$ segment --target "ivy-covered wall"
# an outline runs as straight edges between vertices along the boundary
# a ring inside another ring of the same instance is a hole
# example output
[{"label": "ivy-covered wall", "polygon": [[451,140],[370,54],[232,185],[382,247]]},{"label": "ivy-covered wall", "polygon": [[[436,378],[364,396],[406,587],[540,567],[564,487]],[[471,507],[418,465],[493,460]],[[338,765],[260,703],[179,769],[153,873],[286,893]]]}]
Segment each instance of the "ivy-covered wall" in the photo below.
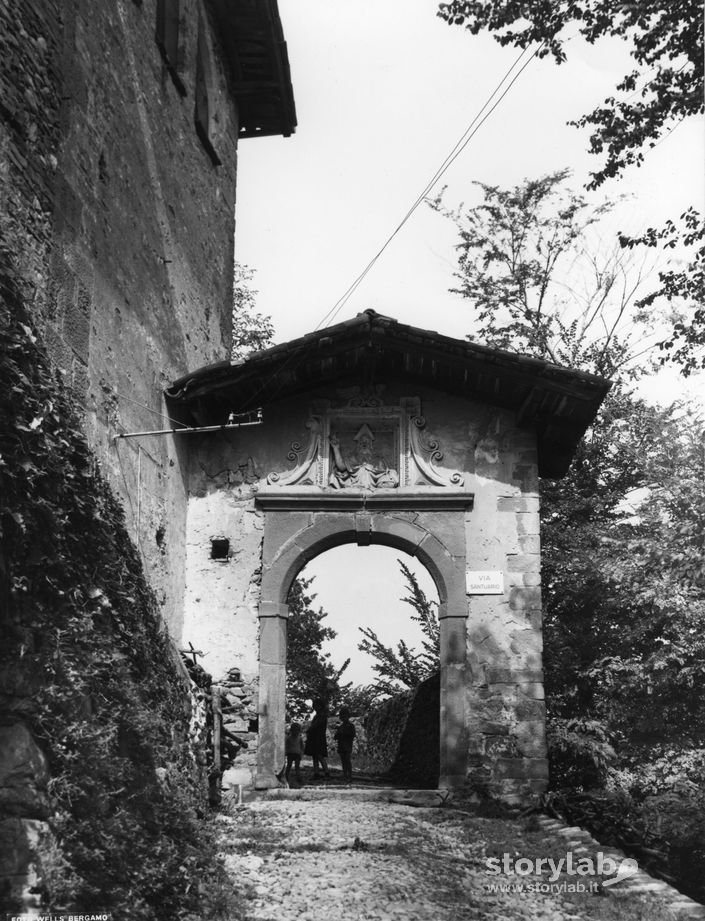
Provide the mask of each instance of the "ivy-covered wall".
[{"label": "ivy-covered wall", "polygon": [[367,771],[387,774],[394,782],[415,788],[436,788],[439,780],[440,762],[440,674],[428,679],[413,691],[404,691],[376,705],[364,718],[361,744],[355,755],[355,766]]},{"label": "ivy-covered wall", "polygon": [[0,855],[2,906],[10,911],[37,905],[49,910],[111,911],[114,918],[170,918],[194,908],[212,856],[199,819],[206,809],[207,789],[204,752],[192,740],[197,721],[196,700],[159,615],[158,605],[144,578],[141,563],[126,530],[121,507],[98,470],[65,387],[52,369],[24,304],[23,284],[16,266],[0,256],[0,633]]},{"label": "ivy-covered wall", "polygon": [[113,443],[117,431],[164,428],[162,385],[189,368],[227,355],[232,297],[233,212],[236,170],[237,114],[216,55],[211,90],[220,116],[222,166],[216,169],[195,132],[193,110],[199,28],[207,45],[215,38],[201,1],[182,4],[183,95],[172,81],[155,40],[156,0],[132,4],[20,0],[0,3],[0,623],[0,911],[42,906],[42,910],[112,911],[113,919],[175,918],[197,911],[213,855],[200,819],[208,804],[202,721],[203,708],[164,629],[166,621],[178,637],[183,573],[183,527],[186,501],[179,446],[166,438]]}]

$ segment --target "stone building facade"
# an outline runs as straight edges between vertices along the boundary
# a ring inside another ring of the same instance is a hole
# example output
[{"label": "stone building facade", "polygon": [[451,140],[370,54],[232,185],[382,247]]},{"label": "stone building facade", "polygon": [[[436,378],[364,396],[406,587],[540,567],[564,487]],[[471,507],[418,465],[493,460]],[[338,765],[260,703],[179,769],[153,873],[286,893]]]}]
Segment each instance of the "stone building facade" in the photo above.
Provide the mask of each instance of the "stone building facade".
[{"label": "stone building facade", "polygon": [[[509,800],[521,800],[546,788],[547,766],[544,734],[538,476],[560,477],[610,385],[601,379],[536,360],[439,336],[366,311],[355,319],[250,357],[247,361],[210,367],[180,379],[168,390],[173,410],[210,431],[191,435],[184,639],[203,651],[216,680],[235,667],[248,685],[257,685],[257,754],[251,738],[247,755],[256,787],[273,786],[283,758],[288,587],[306,562],[333,546],[347,543],[388,545],[417,557],[429,570],[439,592],[441,635],[440,783],[444,786],[481,788]],[[253,424],[235,428],[228,420],[249,409]]]},{"label": "stone building facade", "polygon": [[71,385],[83,410],[90,443],[125,505],[127,518],[173,634],[180,633],[186,493],[180,442],[161,436],[115,443],[117,433],[170,428],[161,393],[168,382],[192,368],[227,358],[231,347],[234,227],[238,144],[241,139],[274,134],[291,135],[296,122],[286,49],[275,0],[66,0],[0,2],[0,242],[14,269],[51,357]]},{"label": "stone building facade", "polygon": [[[92,452],[124,507],[126,523],[174,641],[181,637],[183,614],[187,471],[182,443],[168,434],[115,441],[116,434],[172,428],[163,397],[164,386],[189,369],[228,358],[231,351],[237,152],[240,141],[260,136],[293,134],[296,120],[286,47],[275,0],[0,0],[0,292],[4,317],[18,303],[33,326],[26,331],[71,390]],[[47,677],[32,665],[32,648],[23,643],[11,667],[0,671],[0,838],[0,898],[10,890],[25,904],[35,904],[39,829],[49,812],[47,756],[32,736],[26,720]],[[13,608],[9,583],[22,575],[6,568],[8,533],[4,520],[0,540],[0,620],[16,629],[22,619]],[[184,679],[182,690],[185,708],[198,712]],[[4,656],[15,653],[14,643],[6,642]]]}]

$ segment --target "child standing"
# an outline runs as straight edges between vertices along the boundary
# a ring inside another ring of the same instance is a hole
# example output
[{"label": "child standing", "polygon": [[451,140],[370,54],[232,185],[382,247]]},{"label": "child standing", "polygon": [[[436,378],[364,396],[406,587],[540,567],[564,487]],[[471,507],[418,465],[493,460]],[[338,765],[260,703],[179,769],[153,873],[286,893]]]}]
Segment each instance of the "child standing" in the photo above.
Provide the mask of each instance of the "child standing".
[{"label": "child standing", "polygon": [[296,779],[300,785],[302,781],[300,768],[301,758],[304,752],[304,742],[300,723],[292,723],[289,732],[286,736],[285,744],[286,764],[285,776],[288,782],[292,765],[294,766]]},{"label": "child standing", "polygon": [[338,752],[340,756],[344,780],[349,783],[352,781],[352,756],[353,744],[356,733],[355,727],[350,720],[350,711],[346,708],[341,708],[339,715],[341,722],[335,733],[334,737],[337,742]]}]

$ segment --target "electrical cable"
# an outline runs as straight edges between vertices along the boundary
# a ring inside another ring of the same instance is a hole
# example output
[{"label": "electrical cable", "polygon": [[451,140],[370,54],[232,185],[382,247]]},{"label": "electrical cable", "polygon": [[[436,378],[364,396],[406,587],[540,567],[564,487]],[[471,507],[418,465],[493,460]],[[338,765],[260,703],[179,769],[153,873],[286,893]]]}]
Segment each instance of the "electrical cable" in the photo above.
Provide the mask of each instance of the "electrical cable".
[{"label": "electrical cable", "polygon": [[166,420],[174,425],[184,428],[189,427],[184,423],[173,419],[164,413],[153,409],[147,405],[130,397],[123,393],[119,392],[116,394],[118,401],[126,400],[145,409],[152,414]]},{"label": "electrical cable", "polygon": [[[529,50],[524,48],[502,77],[444,160],[374,257],[341,297],[335,303],[314,328],[314,333],[325,325],[329,325],[361,283],[434,186],[463,151],[485,122],[495,110],[532,60],[536,57],[544,46],[545,42],[538,45],[521,66],[518,71],[511,76]],[[299,364],[303,359],[302,355],[295,359],[291,355],[251,397],[253,401],[292,362]],[[508,84],[496,100],[497,95],[508,80]]]},{"label": "electrical cable", "polygon": [[318,324],[314,331],[332,321],[337,314],[347,302],[387,248],[439,180],[467,146],[479,129],[501,102],[524,70],[544,46],[542,42],[524,62],[496,101],[492,104],[493,100],[518,66],[529,49],[523,49],[492,92],[422,191],[417,197],[397,226],[365,268]]}]

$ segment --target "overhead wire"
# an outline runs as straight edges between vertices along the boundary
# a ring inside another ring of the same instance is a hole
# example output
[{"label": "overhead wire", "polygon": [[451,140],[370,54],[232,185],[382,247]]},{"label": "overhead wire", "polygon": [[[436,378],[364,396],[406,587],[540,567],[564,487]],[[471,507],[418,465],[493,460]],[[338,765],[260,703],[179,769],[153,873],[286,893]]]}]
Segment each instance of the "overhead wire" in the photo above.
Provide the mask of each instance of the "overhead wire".
[{"label": "overhead wire", "polygon": [[189,428],[186,424],[172,418],[168,415],[160,411],[152,409],[151,407],[144,403],[136,400],[128,396],[125,393],[121,392],[116,395],[119,401],[125,400],[130,402],[145,409],[152,414],[166,420],[176,426],[180,426],[182,428]]},{"label": "overhead wire", "polygon": [[314,331],[331,322],[362,282],[388,247],[432,189],[467,146],[481,127],[502,101],[528,65],[539,53],[546,42],[538,45],[517,71],[494,104],[492,102],[527,52],[526,48],[522,50],[470,123],[454,146],[392,232],[368,264],[318,324]]},{"label": "overhead wire", "polygon": [[[372,259],[339,299],[333,305],[314,328],[313,333],[331,323],[359,286],[394,239],[452,164],[457,159],[507,94],[529,64],[539,53],[544,46],[544,41],[521,63],[529,49],[524,47],[492,91],[460,137],[398,224]],[[251,403],[292,363],[299,364],[304,356],[290,357],[267,379],[247,402]],[[506,87],[496,99],[503,86]]]}]

